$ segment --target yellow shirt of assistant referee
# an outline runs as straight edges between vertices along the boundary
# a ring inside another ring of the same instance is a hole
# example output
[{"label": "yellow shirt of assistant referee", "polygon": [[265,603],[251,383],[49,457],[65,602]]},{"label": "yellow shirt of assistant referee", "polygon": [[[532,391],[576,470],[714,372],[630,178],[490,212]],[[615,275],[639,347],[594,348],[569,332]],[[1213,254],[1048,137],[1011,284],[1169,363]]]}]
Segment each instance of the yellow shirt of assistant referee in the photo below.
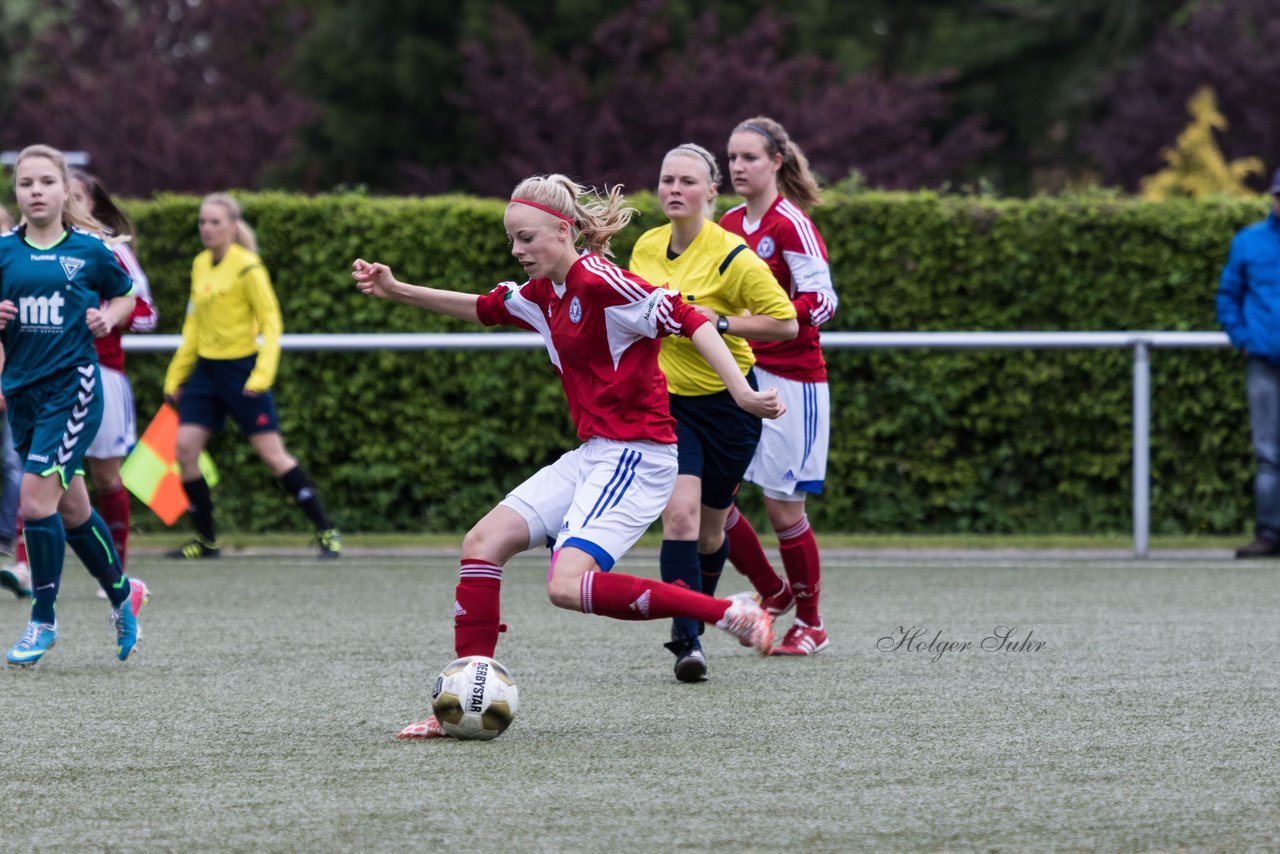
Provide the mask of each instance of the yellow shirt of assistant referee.
[{"label": "yellow shirt of assistant referee", "polygon": [[[672,229],[670,223],[648,231],[639,238],[631,255],[630,270],[654,285],[679,292],[687,303],[707,307],[722,316],[765,315],[781,320],[797,318],[795,308],[764,262],[738,237],[708,219],[690,246],[674,259],[667,257]],[[666,377],[670,393],[685,396],[700,396],[724,391],[726,387],[689,338],[668,335],[662,339],[658,362]],[[747,339],[728,334],[724,339],[744,375],[756,361]]]},{"label": "yellow shirt of assistant referee", "polygon": [[[273,385],[278,367],[282,326],[280,308],[267,271],[258,255],[234,242],[216,265],[209,249],[202,252],[193,261],[191,290],[181,343],[166,373],[163,392],[167,395],[175,394],[194,369],[197,358],[223,360],[238,359],[257,353],[257,360],[245,387],[251,391],[266,392]],[[259,333],[263,344],[258,344]]]}]

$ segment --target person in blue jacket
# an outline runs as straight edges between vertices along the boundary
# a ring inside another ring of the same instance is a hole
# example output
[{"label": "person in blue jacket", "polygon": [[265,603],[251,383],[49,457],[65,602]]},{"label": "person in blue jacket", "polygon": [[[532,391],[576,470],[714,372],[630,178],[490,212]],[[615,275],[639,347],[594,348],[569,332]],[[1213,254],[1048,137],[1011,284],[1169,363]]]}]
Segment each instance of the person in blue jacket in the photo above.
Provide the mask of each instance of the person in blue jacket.
[{"label": "person in blue jacket", "polygon": [[1255,482],[1256,526],[1255,539],[1235,552],[1237,558],[1280,557],[1280,169],[1276,170],[1267,192],[1272,196],[1272,210],[1266,219],[1238,231],[1232,242],[1229,257],[1221,275],[1216,301],[1217,317],[1234,347],[1242,351],[1246,357],[1246,386],[1257,469]]}]

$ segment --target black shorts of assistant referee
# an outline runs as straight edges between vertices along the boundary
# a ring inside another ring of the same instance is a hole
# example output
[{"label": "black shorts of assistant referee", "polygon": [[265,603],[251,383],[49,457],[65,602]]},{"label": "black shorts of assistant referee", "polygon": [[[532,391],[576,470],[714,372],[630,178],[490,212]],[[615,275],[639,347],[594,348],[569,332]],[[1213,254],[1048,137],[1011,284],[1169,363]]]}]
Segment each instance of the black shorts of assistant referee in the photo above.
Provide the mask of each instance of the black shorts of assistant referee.
[{"label": "black shorts of assistant referee", "polygon": [[279,421],[273,397],[269,391],[257,396],[244,395],[244,386],[256,365],[256,354],[244,358],[224,360],[198,358],[194,369],[182,387],[178,406],[180,423],[201,425],[213,432],[220,431],[228,414],[235,419],[246,436],[264,432],[279,432]]},{"label": "black shorts of assistant referee", "polygon": [[[730,506],[744,474],[752,459],[762,431],[762,420],[740,408],[726,389],[710,395],[688,396],[669,394],[670,412],[675,419],[678,444],[678,474],[699,476],[702,480],[701,504],[714,509],[723,509]],[[751,388],[758,389],[754,371],[748,371],[746,378]]]}]

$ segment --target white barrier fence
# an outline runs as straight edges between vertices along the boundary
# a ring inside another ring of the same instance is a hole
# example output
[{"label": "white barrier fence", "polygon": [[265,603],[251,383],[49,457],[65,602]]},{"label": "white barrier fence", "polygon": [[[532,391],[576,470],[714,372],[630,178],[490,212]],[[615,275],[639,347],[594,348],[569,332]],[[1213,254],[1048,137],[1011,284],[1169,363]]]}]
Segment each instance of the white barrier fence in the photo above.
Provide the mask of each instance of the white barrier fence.
[{"label": "white barrier fence", "polygon": [[[1132,436],[1134,556],[1144,558],[1149,553],[1150,502],[1150,351],[1154,349],[1220,349],[1230,347],[1226,334],[1219,332],[1185,332],[1137,331],[1117,332],[823,332],[823,349],[942,349],[961,350],[1050,349],[1060,350],[1127,349],[1133,351],[1133,415]],[[542,338],[533,333],[399,333],[391,334],[283,334],[282,349],[289,351],[423,350],[432,349],[480,350],[540,349]],[[124,336],[124,346],[127,352],[162,352],[176,350],[181,336],[173,335],[143,336]]]}]

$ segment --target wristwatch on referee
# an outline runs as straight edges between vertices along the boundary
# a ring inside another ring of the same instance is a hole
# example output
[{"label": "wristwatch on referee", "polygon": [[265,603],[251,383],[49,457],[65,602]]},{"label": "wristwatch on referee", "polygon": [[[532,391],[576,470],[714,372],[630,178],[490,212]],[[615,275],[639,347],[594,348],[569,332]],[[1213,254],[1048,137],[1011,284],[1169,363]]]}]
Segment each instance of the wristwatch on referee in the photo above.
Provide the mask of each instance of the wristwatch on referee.
[{"label": "wristwatch on referee", "polygon": [[719,334],[723,336],[729,332],[729,320],[728,316],[720,315],[716,321],[715,327]]}]

